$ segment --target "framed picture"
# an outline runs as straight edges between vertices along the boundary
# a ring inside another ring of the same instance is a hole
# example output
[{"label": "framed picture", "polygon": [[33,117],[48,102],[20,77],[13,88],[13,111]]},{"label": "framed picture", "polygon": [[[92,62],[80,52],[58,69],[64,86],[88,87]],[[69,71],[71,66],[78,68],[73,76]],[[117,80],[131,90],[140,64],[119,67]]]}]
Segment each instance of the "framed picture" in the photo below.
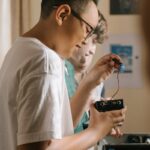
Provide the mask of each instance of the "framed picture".
[{"label": "framed picture", "polygon": [[122,58],[123,64],[124,62],[125,68],[124,73],[132,73],[133,71],[133,46],[128,44],[124,45],[120,44],[111,44],[110,47],[110,52],[118,55]]},{"label": "framed picture", "polygon": [[[125,67],[125,69],[122,73],[121,71],[119,77],[120,79],[120,87],[123,88],[141,88],[143,85],[143,77],[141,64],[141,60],[142,56],[141,53],[143,49],[142,42],[143,44],[143,40],[142,37],[136,35],[132,35],[110,35],[108,41],[103,44],[102,49],[104,49],[106,54],[109,53],[113,53],[119,55]],[[116,79],[117,74],[114,71],[114,73],[111,77],[111,78],[106,81],[105,82],[105,86],[108,88],[115,88],[117,80]]]},{"label": "framed picture", "polygon": [[123,15],[128,14],[138,14],[138,12],[139,0],[110,0],[110,14],[113,15],[120,15],[125,14]]}]

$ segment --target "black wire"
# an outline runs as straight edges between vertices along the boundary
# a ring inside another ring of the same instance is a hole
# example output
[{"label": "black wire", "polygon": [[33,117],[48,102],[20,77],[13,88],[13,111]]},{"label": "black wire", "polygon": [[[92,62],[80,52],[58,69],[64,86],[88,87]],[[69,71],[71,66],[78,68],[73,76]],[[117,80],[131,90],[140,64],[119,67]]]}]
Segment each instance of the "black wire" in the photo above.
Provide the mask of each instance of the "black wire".
[{"label": "black wire", "polygon": [[118,93],[120,89],[119,76],[119,71],[117,71],[117,89],[112,96],[111,99],[115,99],[114,98]]}]

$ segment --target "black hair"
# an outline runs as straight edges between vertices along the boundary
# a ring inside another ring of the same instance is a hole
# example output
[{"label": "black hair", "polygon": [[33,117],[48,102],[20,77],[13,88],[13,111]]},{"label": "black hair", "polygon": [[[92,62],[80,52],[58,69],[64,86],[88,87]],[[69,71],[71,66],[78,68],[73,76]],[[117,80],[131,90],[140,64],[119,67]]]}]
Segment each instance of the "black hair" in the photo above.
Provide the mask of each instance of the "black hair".
[{"label": "black hair", "polygon": [[80,14],[84,12],[86,7],[89,3],[89,2],[93,1],[97,6],[97,0],[42,0],[41,5],[41,17],[43,18],[47,18],[51,13],[55,6],[59,6],[63,4],[67,4],[76,12]]}]

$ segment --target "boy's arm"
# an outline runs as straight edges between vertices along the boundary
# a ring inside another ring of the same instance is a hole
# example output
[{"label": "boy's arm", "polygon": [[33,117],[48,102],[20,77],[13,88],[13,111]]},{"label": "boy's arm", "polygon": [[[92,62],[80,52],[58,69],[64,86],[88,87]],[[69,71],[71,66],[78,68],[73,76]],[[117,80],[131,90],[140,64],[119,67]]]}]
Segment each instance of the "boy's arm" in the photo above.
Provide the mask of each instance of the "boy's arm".
[{"label": "boy's arm", "polygon": [[112,54],[108,54],[110,55],[106,55],[97,61],[97,62],[91,70],[86,76],[80,83],[75,94],[72,98],[71,103],[71,108],[73,120],[74,128],[78,123],[79,121],[86,109],[90,103],[90,98],[92,91],[98,85],[109,77],[113,71],[114,67],[117,67],[114,65],[116,65],[112,59],[115,58],[119,60],[121,59],[116,55]]},{"label": "boy's arm", "polygon": [[40,142],[28,144],[23,145],[19,146],[18,145],[18,150],[34,150],[32,149],[41,150],[61,150],[59,149],[68,150],[78,150],[76,149],[81,150],[86,149],[92,146],[93,144],[94,146],[95,141],[98,141],[99,137],[95,135],[94,130],[90,129],[86,129],[88,130],[81,132],[81,133],[66,137],[60,140],[55,140]]},{"label": "boy's arm", "polygon": [[91,147],[96,144],[96,143],[107,135],[113,127],[117,127],[118,124],[123,123],[125,116],[126,109],[119,110],[106,112],[99,112],[95,109],[93,105],[92,104],[90,111],[90,123],[88,128],[80,133],[69,136],[63,137],[63,138],[59,140],[55,140],[53,139],[48,141],[26,144],[18,146],[18,150],[34,150],[32,149],[41,150],[61,150],[59,149],[68,150],[82,150],[87,149]]}]

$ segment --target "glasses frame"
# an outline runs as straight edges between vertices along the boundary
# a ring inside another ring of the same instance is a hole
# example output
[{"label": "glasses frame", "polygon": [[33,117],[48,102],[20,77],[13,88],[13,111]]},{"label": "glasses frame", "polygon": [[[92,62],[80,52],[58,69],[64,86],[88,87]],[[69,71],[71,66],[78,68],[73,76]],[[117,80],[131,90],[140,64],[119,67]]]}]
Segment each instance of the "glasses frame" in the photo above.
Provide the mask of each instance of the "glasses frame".
[{"label": "glasses frame", "polygon": [[[93,27],[86,21],[75,11],[71,8],[71,14],[79,20],[83,22],[89,27],[90,27],[91,31],[89,32],[85,38],[85,40],[86,40],[93,35],[96,29],[96,26],[95,28]],[[56,5],[52,7],[55,9],[59,7],[59,6],[60,5]]]},{"label": "glasses frame", "polygon": [[85,40],[86,40],[94,34],[96,28],[94,28],[86,21],[76,12],[71,8],[71,11],[72,15],[78,19],[83,22],[88,26],[89,26],[91,30],[87,35],[85,38]]}]

